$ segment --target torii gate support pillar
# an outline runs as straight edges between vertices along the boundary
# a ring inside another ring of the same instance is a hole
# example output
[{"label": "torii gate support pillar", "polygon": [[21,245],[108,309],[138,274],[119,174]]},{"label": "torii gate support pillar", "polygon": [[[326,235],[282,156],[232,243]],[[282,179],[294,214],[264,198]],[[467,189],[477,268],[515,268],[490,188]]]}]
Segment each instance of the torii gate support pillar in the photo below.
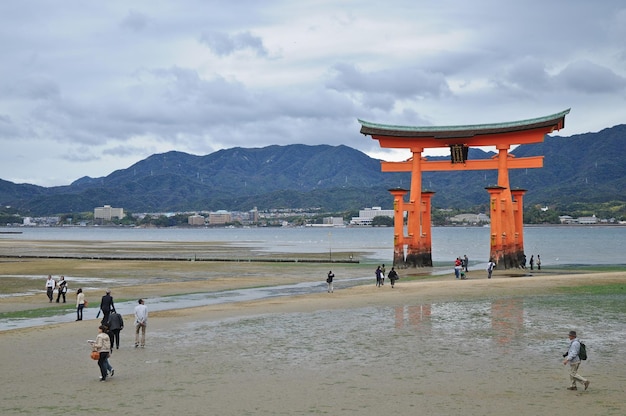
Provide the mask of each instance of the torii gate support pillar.
[{"label": "torii gate support pillar", "polygon": [[[397,267],[432,267],[432,234],[431,201],[435,192],[429,191],[424,191],[420,192],[420,203],[417,209],[414,202],[404,202],[404,197],[408,192],[407,190],[398,188],[388,190],[394,197],[394,256],[393,265]],[[408,212],[409,219],[408,236],[404,232],[404,212]],[[405,255],[405,245],[406,247],[406,258]]]},{"label": "torii gate support pillar", "polygon": [[[517,189],[509,192],[506,187],[498,186],[492,186],[486,188],[490,195],[490,213],[491,221],[490,244],[490,260],[496,263],[496,268],[502,269],[517,268],[523,265],[524,259],[523,216],[523,196],[526,190]],[[511,212],[513,213],[513,222],[509,221],[509,217]],[[512,195],[516,200],[508,200]]]},{"label": "torii gate support pillar", "polygon": [[398,188],[388,190],[393,195],[394,199],[394,247],[393,266],[398,267],[402,267],[405,265],[404,250],[405,241],[404,232],[404,216],[405,208],[404,197],[408,192],[408,190],[399,188]]}]

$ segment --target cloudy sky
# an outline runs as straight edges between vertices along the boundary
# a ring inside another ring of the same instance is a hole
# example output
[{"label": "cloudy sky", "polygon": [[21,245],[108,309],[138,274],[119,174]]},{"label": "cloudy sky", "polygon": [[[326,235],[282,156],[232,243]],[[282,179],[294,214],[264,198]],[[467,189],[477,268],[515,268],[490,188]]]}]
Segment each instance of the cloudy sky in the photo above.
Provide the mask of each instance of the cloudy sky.
[{"label": "cloudy sky", "polygon": [[416,0],[362,1],[340,0],[153,0],[147,1],[21,0],[0,2],[0,180],[46,186],[66,185],[83,176],[99,177],[129,166],[153,154],[175,150],[203,156],[223,148],[297,144],[344,144],[382,159],[399,160],[409,155],[383,153],[374,139],[360,135],[357,118],[379,123],[409,125],[455,125],[512,121],[549,115],[571,108],[560,136],[596,131],[626,122],[626,3],[622,0],[528,0],[513,2],[494,0]]}]

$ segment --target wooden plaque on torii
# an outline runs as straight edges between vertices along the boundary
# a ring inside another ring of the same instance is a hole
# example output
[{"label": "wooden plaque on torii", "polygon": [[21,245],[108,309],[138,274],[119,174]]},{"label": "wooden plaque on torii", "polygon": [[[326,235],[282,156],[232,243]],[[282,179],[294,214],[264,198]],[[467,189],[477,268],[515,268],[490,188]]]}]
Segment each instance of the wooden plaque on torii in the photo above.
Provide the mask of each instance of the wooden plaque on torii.
[{"label": "wooden plaque on torii", "polygon": [[[459,126],[401,126],[378,124],[360,120],[362,134],[367,135],[378,141],[382,148],[409,149],[413,157],[401,162],[381,162],[382,172],[411,172],[411,185],[409,190],[399,188],[389,190],[394,198],[394,265],[410,267],[432,267],[431,244],[431,199],[434,192],[422,190],[422,172],[439,171],[498,170],[498,180],[496,185],[487,187],[490,200],[489,207],[491,223],[490,242],[490,259],[495,262],[498,268],[517,268],[524,262],[523,225],[523,196],[526,191],[521,189],[510,189],[508,169],[543,168],[543,156],[516,158],[508,152],[511,146],[542,142],[546,134],[563,128],[565,117],[571,109],[559,113],[538,118],[512,122]],[[468,148],[494,145],[498,152],[492,159],[480,160],[467,160]],[[433,161],[422,155],[426,148],[450,148],[451,161]],[[406,235],[404,228],[405,212],[407,217]],[[404,198],[408,192],[408,203]]]}]

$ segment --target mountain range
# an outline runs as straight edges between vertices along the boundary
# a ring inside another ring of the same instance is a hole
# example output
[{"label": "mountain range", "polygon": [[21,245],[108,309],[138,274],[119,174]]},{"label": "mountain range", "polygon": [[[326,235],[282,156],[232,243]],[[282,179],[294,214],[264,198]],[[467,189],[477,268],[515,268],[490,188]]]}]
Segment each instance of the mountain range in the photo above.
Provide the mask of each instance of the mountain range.
[{"label": "mountain range", "polygon": [[[318,208],[330,212],[360,209],[371,206],[391,208],[393,201],[388,188],[410,188],[410,173],[381,173],[380,161],[347,146],[309,145],[294,144],[259,148],[232,148],[201,156],[174,151],[153,155],[128,167],[99,178],[83,177],[66,186],[43,187],[0,180],[0,204],[17,209],[21,214],[38,216],[93,211],[94,207],[109,205],[133,212],[176,212],[228,210],[240,210],[282,208]],[[626,174],[625,153],[626,125],[619,125],[596,133],[587,133],[567,137],[549,136],[541,143],[519,146],[510,152],[517,157],[544,155],[544,167],[539,169],[510,170],[510,186],[529,190],[524,198],[525,204],[557,205],[569,202],[591,202],[626,201]],[[462,209],[488,203],[488,194],[484,188],[497,182],[497,171],[467,171],[463,172],[424,172],[423,188],[437,192],[432,201],[434,207]],[[491,158],[495,153],[471,147],[468,159]],[[434,160],[446,160],[450,157],[428,157]]]}]

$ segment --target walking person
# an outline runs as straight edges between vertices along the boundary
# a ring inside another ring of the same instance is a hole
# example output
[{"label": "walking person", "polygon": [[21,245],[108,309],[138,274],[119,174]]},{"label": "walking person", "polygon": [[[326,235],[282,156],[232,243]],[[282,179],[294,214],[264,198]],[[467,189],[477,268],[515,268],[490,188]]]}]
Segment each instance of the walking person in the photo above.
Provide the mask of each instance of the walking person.
[{"label": "walking person", "polygon": [[541,261],[539,253],[537,256],[537,269],[540,270],[541,270]]},{"label": "walking person", "polygon": [[138,305],[134,308],[135,320],[135,349],[139,346],[144,347],[145,345],[145,335],[148,317],[148,313],[147,308],[144,303],[143,299],[138,299]]},{"label": "walking person", "polygon": [[382,272],[380,266],[377,266],[377,268],[375,272],[376,280],[376,286],[379,287],[381,286],[381,278]]},{"label": "walking person", "polygon": [[58,287],[58,292],[57,296],[56,303],[59,303],[61,296],[63,297],[63,303],[66,303],[66,294],[68,289],[67,285],[67,281],[65,280],[64,276],[61,276],[59,281],[57,285]]},{"label": "walking person", "polygon": [[108,322],[111,311],[115,310],[113,298],[111,295],[111,291],[107,288],[105,295],[101,297],[100,309],[103,313],[103,317],[101,323],[105,324]]},{"label": "walking person", "polygon": [[392,267],[388,275],[389,280],[392,288],[394,288],[395,283],[396,281],[399,277],[394,267]]},{"label": "walking person", "polygon": [[46,282],[46,291],[50,304],[53,300],[53,293],[56,286],[56,282],[55,281],[52,277],[51,275],[48,275]]},{"label": "walking person", "polygon": [[329,271],[327,277],[326,281],[328,286],[328,293],[333,293],[333,280],[335,276],[332,272],[333,271]]},{"label": "walking person", "polygon": [[105,361],[105,368],[107,369],[108,375],[112,377],[113,376],[115,371],[111,364],[110,363],[110,357],[112,356],[113,352],[113,334],[110,328],[107,324],[103,324],[104,328],[104,332],[108,335],[110,343],[110,351],[109,355]]},{"label": "walking person", "polygon": [[110,363],[109,359],[112,353],[112,351],[113,347],[111,345],[111,352],[110,354],[105,361],[105,366],[107,370],[108,374],[109,377],[113,377],[115,371],[111,364]]},{"label": "walking person", "polygon": [[456,280],[460,278],[460,272],[462,267],[462,263],[459,257],[457,257],[455,261],[454,270]]},{"label": "walking person", "polygon": [[108,358],[110,351],[110,340],[109,336],[105,332],[106,327],[103,325],[98,326],[98,334],[95,340],[92,344],[93,351],[99,352],[98,366],[99,366],[101,374],[100,381],[102,382],[106,381],[108,373],[106,362]]},{"label": "walking person", "polygon": [[469,260],[467,255],[464,255],[463,264],[465,272],[468,272],[468,268]]},{"label": "walking person", "polygon": [[493,261],[493,259],[490,259],[488,263],[487,269],[486,269],[488,273],[488,279],[491,279],[493,270],[496,265]]},{"label": "walking person", "polygon": [[577,390],[576,382],[578,381],[584,385],[584,390],[588,389],[590,381],[577,373],[581,362],[579,355],[581,346],[580,345],[580,341],[577,337],[576,331],[571,330],[568,335],[570,341],[570,345],[568,351],[564,356],[565,358],[563,362],[564,365],[570,363],[570,377],[571,385],[566,389],[571,390]]},{"label": "walking person", "polygon": [[529,262],[531,272],[533,269],[534,271],[534,265],[535,261],[534,260],[534,254],[533,256],[532,254]]},{"label": "walking person", "polygon": [[118,314],[115,310],[110,313],[108,324],[109,330],[109,334],[111,338],[111,348],[112,350],[115,344],[115,349],[119,349],[120,339],[120,332],[124,326],[123,318],[121,314]]},{"label": "walking person", "polygon": [[77,312],[77,317],[76,321],[79,321],[83,319],[83,310],[85,306],[85,296],[81,287],[77,291],[77,298],[76,302]]},{"label": "walking person", "polygon": [[381,285],[384,285],[384,280],[386,275],[386,271],[385,266],[386,265],[382,264],[381,271]]}]

